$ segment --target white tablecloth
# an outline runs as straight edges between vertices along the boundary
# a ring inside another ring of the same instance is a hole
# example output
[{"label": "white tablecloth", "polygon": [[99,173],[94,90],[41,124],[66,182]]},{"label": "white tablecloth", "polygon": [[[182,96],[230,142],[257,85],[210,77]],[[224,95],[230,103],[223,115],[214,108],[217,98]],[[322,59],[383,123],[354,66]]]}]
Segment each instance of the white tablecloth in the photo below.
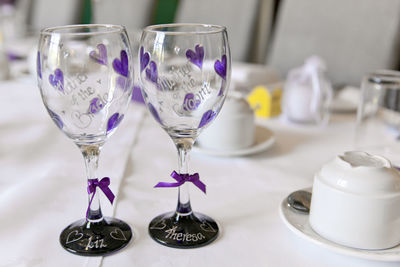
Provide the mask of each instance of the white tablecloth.
[{"label": "white tablecloth", "polygon": [[101,155],[99,177],[108,176],[112,178],[111,188],[118,198],[113,208],[107,201],[101,201],[105,215],[114,215],[130,224],[135,232],[134,240],[124,249],[113,256],[89,258],[69,254],[58,244],[59,233],[68,224],[84,216],[87,205],[86,185],[83,160],[78,149],[58,130],[45,111],[35,82],[31,79],[22,79],[12,82],[1,82],[0,90],[0,266],[135,266],[139,267],[178,266],[230,266],[399,266],[399,264],[365,260],[339,254],[317,246],[297,236],[286,227],[279,216],[279,207],[283,199],[292,191],[311,186],[313,175],[321,165],[336,155],[352,148],[353,140],[354,114],[334,116],[327,127],[302,126],[285,123],[280,119],[264,120],[259,123],[275,131],[277,142],[269,151],[245,157],[221,158],[192,153],[189,169],[200,173],[202,179],[207,185],[207,196],[192,186],[191,191],[192,208],[216,219],[221,227],[221,234],[215,242],[203,248],[186,250],[173,249],[159,245],[150,238],[147,232],[148,223],[155,215],[175,209],[177,198],[177,189],[153,189],[157,181],[170,181],[169,175],[177,166],[177,156],[172,141],[139,104],[132,104],[128,113],[121,126],[105,145]]}]

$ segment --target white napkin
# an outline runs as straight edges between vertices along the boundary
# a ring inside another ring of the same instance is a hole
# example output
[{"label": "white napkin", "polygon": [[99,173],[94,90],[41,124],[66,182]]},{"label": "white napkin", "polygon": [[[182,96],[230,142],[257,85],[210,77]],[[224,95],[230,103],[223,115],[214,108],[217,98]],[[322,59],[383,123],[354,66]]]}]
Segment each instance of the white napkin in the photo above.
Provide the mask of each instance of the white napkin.
[{"label": "white napkin", "polygon": [[[74,221],[84,217],[87,206],[86,182],[83,159],[75,145],[58,129],[47,114],[40,98],[39,90],[33,80],[20,81],[1,83],[0,114],[0,242],[2,261],[0,266],[98,266],[101,258],[87,258],[74,255],[65,251],[58,242],[59,235],[63,228]],[[129,109],[120,127],[105,145],[100,156],[99,169],[98,173],[99,177],[107,176],[111,178],[111,189],[117,197],[115,201],[114,208],[118,203],[119,195],[118,193],[133,140],[144,113],[143,108],[132,105]],[[105,216],[113,216],[113,208],[103,195],[102,200],[102,209]],[[133,222],[124,219],[129,225]]]}]

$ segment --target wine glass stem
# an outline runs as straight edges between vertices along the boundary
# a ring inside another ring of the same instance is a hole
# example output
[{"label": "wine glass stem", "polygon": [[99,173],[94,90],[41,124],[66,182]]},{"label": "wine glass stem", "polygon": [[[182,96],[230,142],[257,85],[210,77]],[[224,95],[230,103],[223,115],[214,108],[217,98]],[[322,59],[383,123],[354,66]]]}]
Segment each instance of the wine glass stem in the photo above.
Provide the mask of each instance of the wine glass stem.
[{"label": "wine glass stem", "polygon": [[[185,183],[178,188],[178,202],[176,212],[180,215],[184,215],[182,216],[188,215],[192,213],[192,210],[190,202],[189,189],[189,184]],[[188,172],[188,164],[189,154],[192,146],[192,142],[187,142],[183,141],[185,142],[177,142],[176,145],[178,151],[179,163],[179,173],[182,174],[187,174]]]},{"label": "wine glass stem", "polygon": [[[89,184],[89,179],[97,179],[96,174],[98,166],[98,162],[101,146],[96,144],[90,145],[78,145],[83,155],[85,163],[88,182]],[[87,216],[87,221],[92,222],[98,222],[104,219],[101,210],[100,202],[98,194],[100,189],[97,187],[95,192],[88,195],[88,199],[90,206]],[[93,196],[93,199],[91,203],[90,202]]]}]

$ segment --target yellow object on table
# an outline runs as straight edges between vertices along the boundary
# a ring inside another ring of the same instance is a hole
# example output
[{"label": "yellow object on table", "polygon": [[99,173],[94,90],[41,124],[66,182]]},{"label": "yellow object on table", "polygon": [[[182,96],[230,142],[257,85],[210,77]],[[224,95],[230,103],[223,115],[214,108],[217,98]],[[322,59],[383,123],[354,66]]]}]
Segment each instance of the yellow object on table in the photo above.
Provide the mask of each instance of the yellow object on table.
[{"label": "yellow object on table", "polygon": [[247,100],[254,111],[257,117],[267,118],[279,115],[281,112],[281,102],[282,90],[280,86],[275,88],[271,85],[271,90],[264,86],[256,86],[248,96]]}]

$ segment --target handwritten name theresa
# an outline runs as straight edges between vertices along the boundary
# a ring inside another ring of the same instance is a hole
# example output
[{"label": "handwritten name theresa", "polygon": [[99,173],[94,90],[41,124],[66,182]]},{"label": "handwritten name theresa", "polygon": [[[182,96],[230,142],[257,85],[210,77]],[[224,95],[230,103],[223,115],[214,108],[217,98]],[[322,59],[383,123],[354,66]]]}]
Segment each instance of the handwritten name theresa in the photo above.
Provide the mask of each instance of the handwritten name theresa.
[{"label": "handwritten name theresa", "polygon": [[189,242],[196,242],[200,240],[205,239],[205,236],[201,233],[176,233],[177,226],[175,226],[170,229],[164,231],[168,234],[165,237],[165,238],[178,241]]}]

